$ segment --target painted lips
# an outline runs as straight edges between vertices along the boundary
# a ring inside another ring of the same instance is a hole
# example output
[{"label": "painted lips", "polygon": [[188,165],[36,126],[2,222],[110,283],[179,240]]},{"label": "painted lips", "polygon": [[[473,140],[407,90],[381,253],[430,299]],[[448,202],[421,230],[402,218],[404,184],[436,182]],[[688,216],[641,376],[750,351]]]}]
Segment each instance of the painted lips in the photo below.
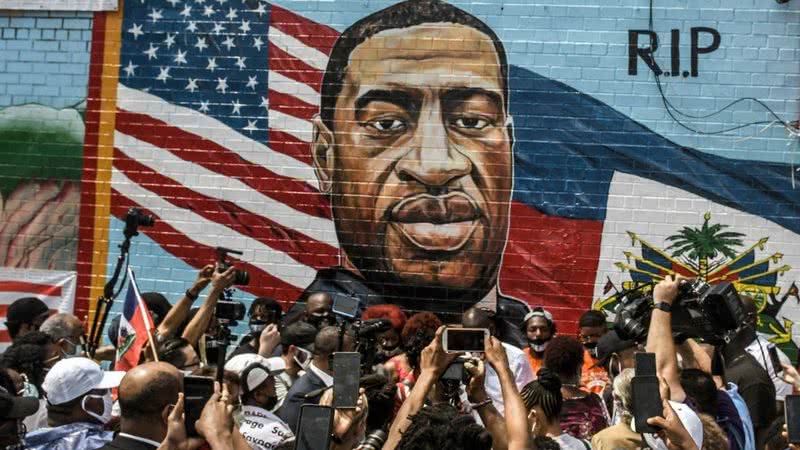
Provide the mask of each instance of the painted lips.
[{"label": "painted lips", "polygon": [[456,192],[441,196],[433,196],[429,194],[422,194],[406,198],[401,201],[390,210],[389,219],[390,226],[396,229],[412,244],[422,249],[430,251],[453,252],[460,250],[467,242],[477,227],[481,216],[479,207],[472,198],[463,193]]}]

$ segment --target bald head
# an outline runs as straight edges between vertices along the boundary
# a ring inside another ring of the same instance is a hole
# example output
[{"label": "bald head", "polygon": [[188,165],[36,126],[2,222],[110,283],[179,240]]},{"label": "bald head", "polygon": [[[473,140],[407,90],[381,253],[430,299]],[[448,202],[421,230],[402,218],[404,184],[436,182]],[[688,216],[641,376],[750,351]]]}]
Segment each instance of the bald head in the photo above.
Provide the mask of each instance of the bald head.
[{"label": "bald head", "polygon": [[486,311],[474,307],[467,310],[462,317],[462,325],[466,328],[490,328],[492,325],[492,320]]},{"label": "bald head", "polygon": [[175,404],[183,387],[183,376],[180,371],[170,364],[161,362],[152,362],[137,366],[126,373],[119,387],[119,400],[123,419],[143,422],[150,421],[157,422],[161,420],[162,412],[166,406]]},{"label": "bald head", "polygon": [[72,339],[77,341],[76,336],[79,340],[83,330],[82,327],[83,325],[80,319],[71,314],[65,313],[59,313],[50,317],[42,323],[40,330],[50,336],[55,341],[62,339]]},{"label": "bald head", "polygon": [[326,292],[315,292],[308,297],[306,308],[306,312],[309,314],[318,314],[331,312],[332,308],[333,300],[330,294]]}]

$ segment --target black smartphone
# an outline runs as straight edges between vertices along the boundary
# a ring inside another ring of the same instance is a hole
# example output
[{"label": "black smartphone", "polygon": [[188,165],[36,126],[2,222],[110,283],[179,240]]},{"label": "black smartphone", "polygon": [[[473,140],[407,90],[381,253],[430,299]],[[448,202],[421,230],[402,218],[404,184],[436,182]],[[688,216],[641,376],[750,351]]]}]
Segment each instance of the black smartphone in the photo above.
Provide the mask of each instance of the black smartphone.
[{"label": "black smartphone", "polygon": [[335,295],[333,300],[332,311],[337,314],[350,318],[355,318],[358,314],[360,304],[359,300],[355,297],[347,295]]},{"label": "black smartphone", "polygon": [[195,422],[199,420],[202,410],[214,392],[214,379],[209,377],[193,376],[184,376],[184,396],[185,424],[187,435],[194,437],[198,436],[195,426]]},{"label": "black smartphone", "polygon": [[788,442],[792,444],[800,444],[800,395],[787,395],[785,398],[785,421],[787,428],[788,438]]},{"label": "black smartphone", "polygon": [[768,351],[770,359],[776,375],[782,372],[783,368],[778,353],[778,348],[773,344],[768,345]]},{"label": "black smartphone", "polygon": [[467,352],[480,353],[484,352],[485,346],[485,339],[489,334],[489,330],[485,328],[445,328],[442,339],[442,343],[445,351],[451,353]]},{"label": "black smartphone", "polygon": [[328,450],[330,446],[334,413],[334,409],[326,406],[307,404],[301,406],[294,450]]},{"label": "black smartphone", "polygon": [[440,379],[445,380],[454,380],[463,381],[464,377],[464,361],[460,359],[455,359],[447,368],[440,378]]},{"label": "black smartphone", "polygon": [[647,419],[663,415],[662,401],[660,397],[660,391],[659,380],[656,374],[656,361],[654,353],[637,353],[635,356],[635,375],[632,380],[632,392],[633,414],[637,433],[654,433],[659,431],[658,428],[652,426],[647,423]]},{"label": "black smartphone", "polygon": [[361,355],[357,352],[336,352],[333,356],[333,370],[334,374],[333,393],[333,406],[336,408],[355,408],[358,400],[359,390]]}]

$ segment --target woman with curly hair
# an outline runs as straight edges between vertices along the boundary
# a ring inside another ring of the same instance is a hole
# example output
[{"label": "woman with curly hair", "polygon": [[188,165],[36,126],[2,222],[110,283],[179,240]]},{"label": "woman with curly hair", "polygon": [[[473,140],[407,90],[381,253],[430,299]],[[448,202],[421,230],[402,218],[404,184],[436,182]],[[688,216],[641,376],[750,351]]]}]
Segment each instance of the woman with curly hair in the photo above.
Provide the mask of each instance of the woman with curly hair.
[{"label": "woman with curly hair", "polygon": [[411,316],[406,323],[401,334],[401,341],[405,353],[393,358],[389,361],[396,369],[398,377],[395,410],[395,414],[409,394],[420,372],[419,362],[422,350],[434,340],[438,328],[442,326],[442,322],[435,314],[428,312],[421,312]]},{"label": "woman with curly hair", "polygon": [[560,415],[560,421],[562,430],[579,439],[590,440],[594,434],[609,426],[609,416],[604,402],[598,395],[581,390],[580,385],[582,367],[584,359],[584,349],[582,344],[576,339],[566,336],[557,336],[551,340],[544,354],[543,365],[558,376],[561,381],[561,393],[563,397],[563,404]]},{"label": "woman with curly hair", "polygon": [[563,405],[563,397],[561,392],[562,384],[558,376],[548,368],[541,368],[538,373],[536,380],[527,384],[521,393],[525,405],[529,412],[528,416],[534,437],[549,437],[556,441],[562,450],[589,450],[590,444],[585,440],[576,438],[563,431],[560,422],[560,417]]},{"label": "woman with curly hair", "polygon": [[[404,327],[407,321],[406,315],[398,306],[389,304],[372,305],[363,311],[361,319],[364,321],[378,319],[383,319],[389,321],[391,325],[390,329],[377,335],[377,339],[378,347],[376,357],[376,362],[385,362],[404,353],[401,344],[401,335]],[[403,378],[402,368],[397,368],[394,363],[390,364],[386,363],[386,368],[393,373],[400,373],[400,377]]]}]

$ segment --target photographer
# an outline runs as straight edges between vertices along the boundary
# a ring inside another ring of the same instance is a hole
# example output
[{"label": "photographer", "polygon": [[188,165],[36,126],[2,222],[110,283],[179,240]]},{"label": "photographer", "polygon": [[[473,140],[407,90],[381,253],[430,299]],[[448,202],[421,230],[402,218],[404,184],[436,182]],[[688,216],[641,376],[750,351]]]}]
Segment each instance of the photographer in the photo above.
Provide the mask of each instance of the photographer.
[{"label": "photographer", "polygon": [[283,313],[281,308],[277,301],[267,298],[260,297],[254,299],[248,311],[249,320],[248,325],[250,331],[247,335],[243,336],[237,348],[233,351],[229,357],[247,353],[257,353],[265,357],[280,356],[281,352],[281,348],[276,344],[272,349],[270,354],[260,351],[260,343],[262,334],[269,325],[275,325],[275,332],[280,323]]},{"label": "photographer", "polygon": [[212,288],[198,312],[189,323],[183,332],[182,337],[188,341],[195,348],[200,338],[207,330],[215,312],[216,306],[225,289],[232,285],[236,276],[234,267],[230,267],[222,273],[215,270],[211,276],[211,284]]}]

